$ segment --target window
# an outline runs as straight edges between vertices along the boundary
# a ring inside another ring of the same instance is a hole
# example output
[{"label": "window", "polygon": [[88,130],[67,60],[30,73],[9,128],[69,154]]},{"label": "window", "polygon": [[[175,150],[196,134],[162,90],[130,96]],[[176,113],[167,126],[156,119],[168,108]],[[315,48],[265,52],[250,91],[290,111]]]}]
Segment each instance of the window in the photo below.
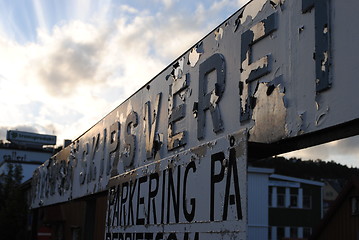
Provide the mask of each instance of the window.
[{"label": "window", "polygon": [[303,230],[303,238],[309,238],[311,235],[311,228],[307,227],[304,227]]},{"label": "window", "polygon": [[285,188],[283,187],[278,187],[277,190],[277,207],[285,207]]},{"label": "window", "polygon": [[290,227],[290,237],[293,238],[297,238],[298,236],[298,228],[294,227]]},{"label": "window", "polygon": [[285,236],[285,228],[283,227],[277,227],[277,240],[282,240]]},{"label": "window", "polygon": [[291,188],[290,191],[290,207],[298,207],[298,189],[296,188]]},{"label": "window", "polygon": [[353,196],[351,200],[352,204],[351,204],[352,206],[352,215],[359,215],[359,196],[354,196],[354,198]]},{"label": "window", "polygon": [[272,227],[269,226],[268,229],[268,240],[272,240]]}]

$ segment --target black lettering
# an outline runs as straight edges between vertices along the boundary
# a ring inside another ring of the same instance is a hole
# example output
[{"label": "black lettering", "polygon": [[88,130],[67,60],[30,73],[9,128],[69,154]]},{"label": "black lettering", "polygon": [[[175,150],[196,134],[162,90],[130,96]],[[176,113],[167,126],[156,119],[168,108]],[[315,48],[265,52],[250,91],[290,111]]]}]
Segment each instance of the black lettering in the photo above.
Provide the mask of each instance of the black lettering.
[{"label": "black lettering", "polygon": [[239,92],[241,96],[243,96],[244,86],[246,86],[247,98],[240,100],[240,122],[246,121],[250,119],[252,114],[252,110],[255,105],[254,91],[252,91],[251,83],[261,77],[271,72],[272,58],[269,54],[261,58],[256,61],[253,61],[252,56],[252,48],[254,44],[268,36],[272,33],[277,29],[276,24],[276,12],[264,19],[246,31],[242,33],[241,38],[241,66],[240,70],[241,74],[239,85]]},{"label": "black lettering", "polygon": [[[159,174],[157,173],[152,173],[149,178],[149,190],[148,203],[147,224],[150,224],[151,208],[151,203],[152,203],[153,221],[154,224],[157,224],[156,212],[155,197],[157,196],[159,185]],[[152,189],[152,180],[156,180],[154,181],[156,182],[154,186],[155,186],[153,190]]]},{"label": "black lettering", "polygon": [[145,221],[145,219],[144,218],[140,218],[139,215],[140,209],[140,205],[144,205],[144,197],[141,197],[141,190],[140,188],[142,183],[146,182],[147,180],[147,176],[143,176],[139,178],[138,188],[137,197],[137,201],[136,218],[136,225],[144,225]]},{"label": "black lettering", "polygon": [[128,220],[127,224],[130,225],[134,225],[134,221],[133,206],[133,199],[136,187],[137,181],[137,179],[135,179],[134,182],[132,180],[130,183],[129,191],[130,195],[129,195],[128,212]]},{"label": "black lettering", "polygon": [[105,170],[105,158],[106,154],[105,152],[107,141],[107,130],[106,127],[103,131],[102,143],[100,143],[100,149],[98,150],[102,150],[100,152],[100,165],[99,178],[102,178]]},{"label": "black lettering", "polygon": [[171,197],[172,196],[173,209],[175,216],[175,222],[178,223],[179,221],[179,210],[180,190],[180,166],[178,166],[177,169],[178,169],[177,176],[177,197],[176,195],[174,183],[173,178],[172,168],[169,168],[168,171],[169,176],[168,177],[168,189],[167,208],[167,223],[171,222],[170,221]]},{"label": "black lettering", "polygon": [[153,233],[148,232],[146,233],[145,234],[145,239],[148,240],[152,240],[153,238]]},{"label": "black lettering", "polygon": [[95,159],[95,155],[99,148],[100,137],[100,133],[99,133],[94,137],[92,139],[92,147],[90,156],[88,172],[87,177],[87,183],[88,183],[96,179],[96,172]]},{"label": "black lettering", "polygon": [[136,240],[142,240],[143,238],[143,233],[136,233]]},{"label": "black lettering", "polygon": [[132,237],[133,233],[125,233],[125,240],[132,240]]},{"label": "black lettering", "polygon": [[[226,185],[224,202],[223,219],[224,221],[227,220],[228,212],[228,204],[232,204],[230,205],[236,204],[237,216],[238,220],[242,220],[242,211],[240,199],[240,193],[239,186],[238,173],[236,159],[236,152],[234,148],[231,148],[230,151],[228,166],[227,173],[227,178]],[[229,195],[230,191],[232,172],[233,174],[233,180],[235,195]],[[230,198],[233,197],[235,201],[234,201]]]},{"label": "black lettering", "polygon": [[172,232],[173,233],[170,233],[167,239],[168,240],[177,240],[177,238],[176,233]]},{"label": "black lettering", "polygon": [[[159,110],[161,98],[161,93],[158,93],[156,97],[156,101],[155,106],[152,112],[151,113],[150,107],[150,103],[149,101],[145,103],[145,122],[144,127],[145,125],[146,149],[146,155],[147,159],[154,157],[158,149],[155,143],[155,134],[157,131],[157,120],[159,117]],[[153,111],[153,116],[151,117],[152,113]]]},{"label": "black lettering", "polygon": [[[120,126],[121,126],[119,122],[114,122],[110,127],[109,142],[108,147],[109,145],[109,154],[106,173],[108,176],[111,172],[111,176],[114,176],[118,174],[118,169],[117,171],[119,159],[119,153],[120,139],[119,141],[120,135]],[[111,157],[115,152],[115,156],[113,158],[113,162],[111,167]],[[112,173],[111,171],[112,168]]]},{"label": "black lettering", "polygon": [[112,240],[114,238],[111,237],[111,233],[106,233],[106,240]]},{"label": "black lettering", "polygon": [[121,234],[117,233],[113,233],[112,238],[112,240],[119,240],[120,239],[119,236]]},{"label": "black lettering", "polygon": [[160,232],[156,234],[156,236],[155,240],[159,240],[163,239],[163,234],[164,233]]},{"label": "black lettering", "polygon": [[184,175],[183,195],[183,209],[184,215],[187,221],[190,222],[194,219],[195,213],[196,202],[195,198],[191,198],[190,200],[190,204],[192,207],[190,212],[188,212],[187,207],[186,201],[187,199],[187,191],[186,193],[187,181],[188,173],[190,169],[193,169],[193,172],[196,172],[196,166],[194,161],[191,161],[186,167]]},{"label": "black lettering", "polygon": [[90,154],[89,153],[89,143],[87,142],[82,145],[81,158],[81,166],[80,179],[80,183],[82,186],[85,182],[86,176],[87,170],[86,172],[87,166],[86,155]]},{"label": "black lettering", "polygon": [[132,111],[128,116],[126,122],[125,127],[126,125],[125,138],[125,145],[124,154],[122,154],[123,164],[124,162],[124,167],[127,168],[133,165],[136,149],[136,136],[132,134],[131,133],[131,125],[133,129],[134,128],[137,127],[138,123],[138,117],[136,112]]},{"label": "black lettering", "polygon": [[161,212],[161,223],[164,224],[164,213],[165,197],[165,189],[166,175],[166,171],[163,171],[162,175],[163,177],[162,193],[162,197]]},{"label": "black lettering", "polygon": [[124,236],[123,233],[118,233],[118,240],[124,240]]},{"label": "black lettering", "polygon": [[[225,158],[225,156],[223,152],[219,152],[214,154],[211,156],[211,183],[210,202],[210,220],[213,221],[214,221],[214,212],[215,208],[214,204],[215,188],[215,184],[222,181],[224,178],[224,174],[225,168],[222,163]],[[221,167],[220,172],[217,174],[215,174],[215,163],[218,162],[219,162]]]},{"label": "black lettering", "polygon": [[329,73],[329,68],[331,64],[330,47],[330,0],[313,1],[315,0],[302,0],[302,13],[304,14],[311,10],[314,6],[315,10],[314,16],[315,34],[315,63],[316,77],[315,81],[316,85],[316,90],[318,93],[331,88],[332,82]]},{"label": "black lettering", "polygon": [[[116,226],[120,225],[119,224],[120,210],[120,201],[119,194],[120,190],[120,186],[119,184],[116,188],[118,189],[116,191],[115,188],[111,189],[112,192],[112,190],[115,192],[110,194],[114,194],[114,207],[112,221],[112,226]],[[116,221],[116,225],[115,224],[115,219]]]},{"label": "black lettering", "polygon": [[[220,112],[219,106],[218,104],[223,94],[225,87],[226,68],[225,61],[223,55],[216,53],[210,57],[200,64],[199,69],[199,91],[198,102],[196,105],[198,109],[197,124],[197,137],[199,140],[204,138],[205,118],[205,111],[210,110],[213,126],[213,131],[217,133],[223,130],[223,123]],[[208,76],[212,71],[216,71],[217,81],[215,84],[215,88],[211,92],[207,93],[206,89]]]},{"label": "black lettering", "polygon": [[186,135],[186,131],[176,132],[175,129],[176,123],[180,121],[185,117],[186,113],[186,104],[184,103],[180,104],[176,107],[176,101],[175,100],[176,96],[183,92],[188,88],[189,84],[189,74],[184,75],[180,77],[182,78],[177,78],[171,75],[172,83],[169,88],[168,107],[168,144],[167,148],[169,151],[182,146],[187,143]]},{"label": "black lettering", "polygon": [[[120,225],[122,226],[126,226],[126,213],[125,204],[127,201],[129,188],[129,184],[128,182],[124,182],[123,184],[122,182],[121,199],[120,217]],[[126,188],[126,191],[123,190]],[[123,220],[123,225],[122,222],[122,218]],[[126,193],[126,195],[123,194]]]}]

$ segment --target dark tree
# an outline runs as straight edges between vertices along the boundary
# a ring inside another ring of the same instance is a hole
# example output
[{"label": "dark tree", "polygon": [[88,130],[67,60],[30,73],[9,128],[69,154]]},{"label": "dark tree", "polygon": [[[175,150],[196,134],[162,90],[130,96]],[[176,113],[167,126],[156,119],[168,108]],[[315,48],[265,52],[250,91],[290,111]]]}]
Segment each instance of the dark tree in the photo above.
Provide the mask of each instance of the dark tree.
[{"label": "dark tree", "polygon": [[320,181],[323,179],[338,179],[347,180],[351,178],[351,176],[359,176],[359,168],[350,168],[344,165],[342,165],[333,161],[326,162],[319,159],[315,160],[303,160],[299,158],[293,158],[287,159],[283,157],[272,157],[268,158],[250,162],[250,164],[255,167],[260,167],[271,168],[275,169],[275,173],[295,177],[309,179]]},{"label": "dark tree", "polygon": [[27,211],[25,195],[21,188],[22,173],[22,169],[21,165],[17,164],[15,165],[8,163],[6,172],[0,175],[0,233],[1,239],[11,240],[14,239],[25,239],[26,223],[26,215]]}]

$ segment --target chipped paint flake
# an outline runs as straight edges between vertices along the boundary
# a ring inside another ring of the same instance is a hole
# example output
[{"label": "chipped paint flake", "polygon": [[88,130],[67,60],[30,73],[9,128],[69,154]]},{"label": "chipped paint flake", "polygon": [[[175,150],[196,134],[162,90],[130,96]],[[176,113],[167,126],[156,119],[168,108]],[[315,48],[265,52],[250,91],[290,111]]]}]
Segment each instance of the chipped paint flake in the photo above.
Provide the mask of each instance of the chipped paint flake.
[{"label": "chipped paint flake", "polygon": [[214,32],[215,36],[215,40],[218,41],[222,39],[223,37],[223,31],[224,33],[223,28],[219,27],[221,28],[219,28]]},{"label": "chipped paint flake", "polygon": [[183,56],[182,59],[181,57],[173,67],[174,68],[172,74],[175,79],[179,79],[182,78],[183,73],[184,61],[185,58]]},{"label": "chipped paint flake", "polygon": [[326,67],[328,60],[328,52],[326,51],[322,54],[324,55],[324,59],[322,61],[321,69],[324,73],[326,71]]},{"label": "chipped paint flake", "polygon": [[251,31],[252,31],[254,35],[253,38],[253,42],[257,41],[258,40],[262,37],[265,36],[265,27],[264,22],[259,22],[259,23],[254,25],[251,29]]},{"label": "chipped paint flake", "polygon": [[318,126],[320,126],[324,122],[329,111],[329,106],[328,106],[322,110],[317,112],[316,117],[315,125]]},{"label": "chipped paint flake", "polygon": [[246,57],[246,58],[242,63],[242,67],[243,71],[241,73],[241,79],[244,81],[248,80],[250,76],[251,73],[257,71],[261,69],[264,69],[268,67],[268,63],[269,59],[268,56],[265,56],[254,62],[250,64],[249,63],[249,52],[247,52]]},{"label": "chipped paint flake", "polygon": [[247,20],[248,17],[251,21],[257,16],[259,12],[261,12],[263,8],[267,1],[268,0],[259,0],[257,1],[252,1],[247,4],[249,5],[246,5],[240,20],[239,24],[244,24]]},{"label": "chipped paint flake", "polygon": [[270,2],[271,6],[275,9],[278,5],[280,6],[284,4],[285,0],[271,0]]},{"label": "chipped paint flake", "polygon": [[198,53],[196,48],[192,48],[189,55],[189,62],[191,67],[194,67],[197,63],[200,57],[201,53]]},{"label": "chipped paint flake", "polygon": [[212,91],[211,94],[210,99],[210,103],[213,108],[215,108],[217,104],[217,101],[218,103],[220,97],[217,95],[215,91]]},{"label": "chipped paint flake", "polygon": [[202,43],[200,43],[190,50],[190,51],[188,59],[188,64],[192,67],[194,67],[197,63],[198,62],[200,57],[204,52]]},{"label": "chipped paint flake", "polygon": [[328,27],[329,26],[325,25],[323,31],[324,34],[327,34],[328,32]]},{"label": "chipped paint flake", "polygon": [[253,111],[252,119],[256,122],[252,129],[250,129],[250,141],[257,142],[265,143],[269,143],[277,141],[284,138],[287,134],[286,129],[286,120],[287,110],[285,107],[283,98],[285,94],[280,92],[280,88],[275,87],[272,92],[268,97],[266,93],[268,89],[267,84],[262,83],[258,85],[258,89],[255,95],[256,99],[257,99],[256,106]]}]

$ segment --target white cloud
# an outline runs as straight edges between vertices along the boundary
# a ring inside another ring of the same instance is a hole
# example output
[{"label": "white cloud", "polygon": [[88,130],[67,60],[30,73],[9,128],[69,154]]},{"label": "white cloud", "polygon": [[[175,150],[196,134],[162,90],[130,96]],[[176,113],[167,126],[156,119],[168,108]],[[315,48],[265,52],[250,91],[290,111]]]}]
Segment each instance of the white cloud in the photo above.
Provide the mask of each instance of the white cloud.
[{"label": "white cloud", "polygon": [[128,5],[121,5],[120,8],[121,11],[124,12],[132,14],[137,14],[139,11],[135,8],[132,7]]},{"label": "white cloud", "polygon": [[346,138],[341,140],[335,141],[304,149],[284,154],[284,156],[288,158],[292,157],[301,158],[305,160],[313,160],[320,159],[324,161],[333,161],[350,166],[355,166],[359,167],[359,151],[358,147],[359,141],[359,135],[354,137]]},{"label": "white cloud", "polygon": [[[66,138],[75,139],[142,86],[176,58],[188,49],[224,19],[223,14],[227,6],[233,6],[233,1],[221,1],[206,7],[200,3],[190,11],[181,9],[182,3],[178,1],[163,1],[163,5],[167,11],[158,11],[150,9],[139,10],[130,5],[119,5],[116,11],[108,0],[103,5],[92,3],[83,5],[84,9],[73,12],[75,19],[85,18],[96,10],[91,19],[87,21],[74,20],[64,21],[50,29],[45,26],[46,15],[41,13],[45,6],[36,1],[37,7],[37,16],[41,26],[37,33],[37,42],[21,44],[15,42],[4,35],[0,36],[0,77],[0,98],[1,112],[7,117],[0,119],[0,126],[7,129],[22,126],[31,126],[38,132],[57,135],[59,144]],[[114,18],[108,20],[108,15],[112,11],[119,14]],[[84,3],[79,1],[79,6]]]},{"label": "white cloud", "polygon": [[164,4],[165,8],[169,9],[168,8],[172,7],[173,3],[174,4],[173,0],[159,0]]}]

